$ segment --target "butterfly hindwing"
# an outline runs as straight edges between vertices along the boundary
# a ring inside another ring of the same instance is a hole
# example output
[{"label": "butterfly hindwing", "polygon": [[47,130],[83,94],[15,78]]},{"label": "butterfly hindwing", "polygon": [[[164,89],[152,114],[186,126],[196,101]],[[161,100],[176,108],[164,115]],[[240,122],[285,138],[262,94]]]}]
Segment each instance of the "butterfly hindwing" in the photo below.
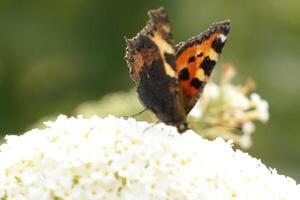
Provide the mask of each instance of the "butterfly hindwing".
[{"label": "butterfly hindwing", "polygon": [[184,105],[187,115],[193,107],[202,93],[203,89],[207,82],[215,65],[218,60],[220,54],[225,43],[230,29],[230,21],[222,21],[214,24],[206,31],[192,38],[185,42],[179,43],[176,47],[176,71],[178,75],[178,78],[181,91],[184,98]]}]

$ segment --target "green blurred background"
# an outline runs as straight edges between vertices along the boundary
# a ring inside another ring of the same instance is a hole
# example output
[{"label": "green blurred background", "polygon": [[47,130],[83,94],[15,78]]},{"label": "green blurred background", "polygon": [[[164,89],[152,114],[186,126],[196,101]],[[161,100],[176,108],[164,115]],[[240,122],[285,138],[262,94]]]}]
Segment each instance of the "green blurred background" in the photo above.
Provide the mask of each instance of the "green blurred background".
[{"label": "green blurred background", "polygon": [[183,1],[163,0],[142,1],[138,0],[120,1],[91,0],[37,1],[33,0],[21,1],[12,0],[8,1],[2,0],[0,6],[0,129],[1,135],[16,133],[21,133],[31,128],[33,124],[44,116],[61,114],[72,114],[76,106],[88,100],[97,100],[105,94],[133,87],[133,82],[129,79],[127,66],[123,59],[125,44],[123,36],[132,37],[145,25],[147,18],[147,10],[161,6],[165,7],[171,20],[175,43],[184,40],[206,29],[212,22],[228,19],[232,19],[232,29],[229,40],[222,55],[221,62],[233,62],[238,70],[237,82],[241,82],[250,75],[257,83],[257,92],[270,103],[270,121],[266,125],[258,124],[257,130],[254,134],[254,144],[250,150],[250,154],[261,159],[266,164],[277,169],[280,173],[288,175],[300,182],[300,130],[299,126],[300,114],[299,100],[300,96],[300,47],[300,1],[294,0],[267,0],[263,1],[257,0],[248,1],[232,0],[223,1],[211,0],[187,0]]}]

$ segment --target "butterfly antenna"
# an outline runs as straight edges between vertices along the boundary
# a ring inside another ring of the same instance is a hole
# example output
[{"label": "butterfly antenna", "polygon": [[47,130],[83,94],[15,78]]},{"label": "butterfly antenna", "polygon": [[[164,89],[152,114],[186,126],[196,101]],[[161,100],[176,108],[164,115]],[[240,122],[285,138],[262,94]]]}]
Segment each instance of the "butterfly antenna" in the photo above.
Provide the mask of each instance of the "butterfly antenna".
[{"label": "butterfly antenna", "polygon": [[143,130],[143,134],[145,134],[145,132],[149,130],[149,129],[154,127],[155,126],[161,122],[158,121],[156,122],[153,124],[152,124]]},{"label": "butterfly antenna", "polygon": [[135,114],[127,116],[124,116],[124,118],[130,118],[131,117],[132,118],[137,116],[143,113],[147,110],[149,109],[147,108],[146,108],[141,111]]}]

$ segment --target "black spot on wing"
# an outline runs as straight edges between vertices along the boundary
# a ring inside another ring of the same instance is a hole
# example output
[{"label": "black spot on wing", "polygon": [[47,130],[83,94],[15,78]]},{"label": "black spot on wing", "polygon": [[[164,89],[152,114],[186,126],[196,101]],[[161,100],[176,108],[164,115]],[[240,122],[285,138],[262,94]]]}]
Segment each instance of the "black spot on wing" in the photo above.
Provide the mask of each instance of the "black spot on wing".
[{"label": "black spot on wing", "polygon": [[203,60],[201,64],[200,63],[200,67],[204,70],[205,75],[210,76],[211,73],[215,64],[216,64],[216,61],[212,60],[207,56],[203,59]]},{"label": "black spot on wing", "polygon": [[217,53],[221,53],[222,51],[222,49],[225,43],[221,41],[221,38],[218,38],[214,40],[212,44],[212,47]]},{"label": "black spot on wing", "polygon": [[164,55],[166,62],[175,70],[176,69],[175,56],[176,55],[170,54],[165,52]]},{"label": "black spot on wing", "polygon": [[191,56],[190,58],[189,56],[188,63],[196,62],[194,61],[196,60],[195,56]]},{"label": "black spot on wing", "polygon": [[179,74],[179,80],[188,80],[189,78],[189,73],[188,68],[185,68],[181,70]]},{"label": "black spot on wing", "polygon": [[204,83],[197,78],[193,78],[190,83],[191,85],[192,86],[197,89],[199,89],[202,85]]},{"label": "black spot on wing", "polygon": [[199,57],[202,57],[204,55],[202,51],[201,53],[199,53],[195,56]]},{"label": "black spot on wing", "polygon": [[220,33],[225,35],[227,36],[230,30],[230,24],[231,24],[229,20],[226,20],[226,21],[214,23],[208,30],[196,36],[191,38],[187,41],[183,43],[179,43],[176,47],[176,56],[178,57],[187,49],[195,45],[201,44],[205,41],[209,39],[212,35],[216,33]]}]

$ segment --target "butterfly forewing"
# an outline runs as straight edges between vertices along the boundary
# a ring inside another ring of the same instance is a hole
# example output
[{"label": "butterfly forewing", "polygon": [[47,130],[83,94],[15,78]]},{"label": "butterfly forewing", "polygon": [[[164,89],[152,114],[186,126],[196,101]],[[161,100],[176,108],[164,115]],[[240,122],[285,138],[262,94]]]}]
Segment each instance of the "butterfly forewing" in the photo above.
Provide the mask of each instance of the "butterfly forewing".
[{"label": "butterfly forewing", "polygon": [[184,98],[184,106],[187,115],[195,104],[200,96],[208,80],[215,65],[218,60],[220,54],[225,43],[230,29],[230,21],[224,21],[217,23],[213,24],[208,30],[194,37],[183,43],[179,43],[176,47],[176,70],[178,77],[180,88]]}]

